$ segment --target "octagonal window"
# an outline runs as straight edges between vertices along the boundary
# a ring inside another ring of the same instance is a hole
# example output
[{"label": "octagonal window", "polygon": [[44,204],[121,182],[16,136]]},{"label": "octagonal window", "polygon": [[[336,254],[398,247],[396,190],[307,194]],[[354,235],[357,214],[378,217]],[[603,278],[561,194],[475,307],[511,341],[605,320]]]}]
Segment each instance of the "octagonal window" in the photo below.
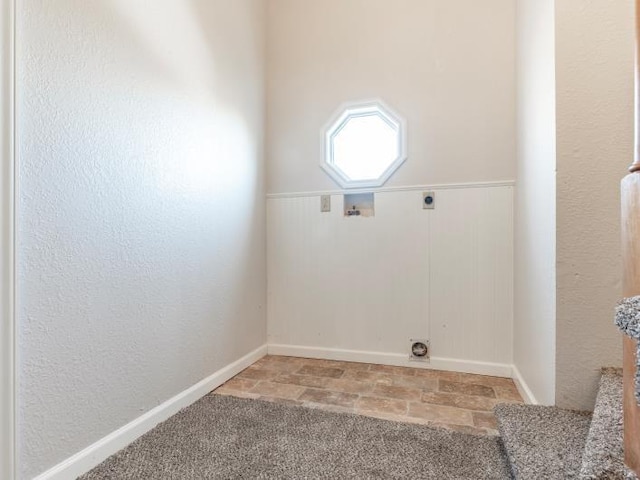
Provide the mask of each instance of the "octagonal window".
[{"label": "octagonal window", "polygon": [[380,102],[364,103],[343,108],[328,125],[324,132],[325,152],[322,168],[343,188],[382,186],[406,159],[404,123],[398,116]]}]

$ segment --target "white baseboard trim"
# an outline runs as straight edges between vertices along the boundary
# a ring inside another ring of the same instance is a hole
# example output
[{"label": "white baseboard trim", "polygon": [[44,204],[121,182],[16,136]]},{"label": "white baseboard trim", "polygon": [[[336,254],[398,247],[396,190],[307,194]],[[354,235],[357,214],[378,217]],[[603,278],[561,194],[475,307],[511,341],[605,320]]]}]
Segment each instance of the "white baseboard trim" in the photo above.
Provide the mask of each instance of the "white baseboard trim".
[{"label": "white baseboard trim", "polygon": [[504,364],[435,357],[431,357],[430,362],[419,362],[409,360],[408,355],[340,349],[274,344],[268,344],[268,353],[272,355],[295,356],[299,357],[382,364],[383,365],[402,366],[427,369],[434,369],[512,378],[512,365]]},{"label": "white baseboard trim", "polygon": [[63,480],[74,479],[78,476],[88,471],[153,428],[160,423],[201,398],[267,354],[267,346],[265,345],[259,348],[220,370],[120,428],[64,461],[36,477],[36,480]]},{"label": "white baseboard trim", "polygon": [[533,405],[538,405],[539,403],[525,381],[523,377],[516,366],[514,364],[513,369],[513,373],[512,377],[517,388],[525,403]]},{"label": "white baseboard trim", "polygon": [[431,357],[431,368],[440,370],[453,371],[467,373],[500,377],[511,378],[512,374],[512,366],[508,364],[475,361],[455,359],[445,358]]}]

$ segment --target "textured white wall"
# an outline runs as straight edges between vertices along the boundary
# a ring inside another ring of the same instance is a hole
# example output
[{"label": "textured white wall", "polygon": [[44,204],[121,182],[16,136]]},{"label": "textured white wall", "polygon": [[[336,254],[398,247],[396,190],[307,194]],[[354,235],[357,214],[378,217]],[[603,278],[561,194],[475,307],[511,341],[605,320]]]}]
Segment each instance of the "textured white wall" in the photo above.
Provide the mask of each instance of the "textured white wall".
[{"label": "textured white wall", "polygon": [[304,355],[323,354],[340,354],[343,359],[408,365],[410,338],[431,339],[433,366],[509,376],[512,362],[513,268],[513,188],[509,186],[479,188],[444,189],[436,191],[436,209],[422,209],[422,191],[379,192],[375,196],[375,216],[370,218],[345,218],[343,214],[343,196],[332,195],[332,212],[321,213],[318,195],[268,199],[268,308],[269,344],[279,345],[279,351]]},{"label": "textured white wall", "polygon": [[266,285],[263,138],[263,50],[264,3],[258,0],[202,0],[183,2],[168,0],[107,1],[57,0],[53,2],[20,1],[18,13],[19,245],[18,257],[19,391],[20,478],[31,478],[263,344],[266,339]]},{"label": "textured white wall", "polygon": [[514,363],[538,403],[554,405],[555,401],[555,353],[556,287],[555,283],[556,261],[556,194],[555,63],[555,0],[518,0],[517,7],[518,50],[517,55],[518,110],[518,136],[517,181],[515,208],[515,297],[514,326]]},{"label": "textured white wall", "polygon": [[600,366],[621,365],[621,338],[613,324],[613,308],[621,296],[620,219],[619,183],[632,159],[633,114],[634,9],[631,1],[606,0],[557,0],[556,6],[557,152],[557,279],[556,400],[559,407],[588,408],[593,407]]},{"label": "textured white wall", "polygon": [[405,117],[408,123],[408,160],[386,185],[417,185],[502,180],[512,180],[515,175],[515,54],[514,0],[290,0],[269,0],[268,5],[267,96],[268,104],[267,138],[268,192],[273,193],[334,190],[338,187],[320,168],[320,130],[342,102],[379,97]]}]

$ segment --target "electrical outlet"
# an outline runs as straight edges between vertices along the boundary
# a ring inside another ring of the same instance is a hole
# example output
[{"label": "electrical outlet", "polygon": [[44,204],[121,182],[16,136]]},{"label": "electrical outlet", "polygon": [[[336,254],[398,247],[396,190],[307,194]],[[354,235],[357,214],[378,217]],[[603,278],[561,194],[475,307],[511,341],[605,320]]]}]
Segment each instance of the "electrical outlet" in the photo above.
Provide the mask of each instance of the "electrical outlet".
[{"label": "electrical outlet", "polygon": [[321,198],[321,212],[330,212],[331,210],[331,196],[329,195],[322,195]]},{"label": "electrical outlet", "polygon": [[434,209],[435,207],[435,193],[433,192],[423,192],[422,199],[423,203],[423,209]]}]

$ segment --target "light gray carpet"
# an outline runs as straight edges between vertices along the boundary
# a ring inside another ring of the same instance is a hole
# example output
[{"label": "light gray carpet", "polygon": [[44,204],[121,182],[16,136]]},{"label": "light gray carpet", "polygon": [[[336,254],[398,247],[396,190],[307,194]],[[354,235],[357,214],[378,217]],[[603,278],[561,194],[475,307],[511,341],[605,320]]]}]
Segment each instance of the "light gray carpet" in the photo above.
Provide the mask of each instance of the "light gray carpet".
[{"label": "light gray carpet", "polygon": [[334,413],[301,407],[210,394],[160,425],[80,478],[84,480],[117,479],[340,479],[510,479],[509,469],[498,439],[494,437],[482,437],[420,426],[386,421],[354,415]]},{"label": "light gray carpet", "polygon": [[640,404],[640,296],[634,296],[636,297],[626,298],[621,301],[616,308],[615,323],[624,334],[634,339],[638,340],[636,356],[635,389],[635,394],[638,404]]},{"label": "light gray carpet", "polygon": [[534,479],[561,480],[578,478],[582,457],[591,419],[591,414],[560,409],[553,407],[549,407],[515,404],[503,404],[495,407],[495,412],[498,422],[498,426],[511,467],[514,478],[526,480]]},{"label": "light gray carpet", "polygon": [[623,388],[622,369],[607,368],[602,371],[599,389],[592,421],[583,456],[580,478],[592,480],[602,479],[611,480],[620,480],[634,478],[633,473],[624,466],[623,437]]}]

